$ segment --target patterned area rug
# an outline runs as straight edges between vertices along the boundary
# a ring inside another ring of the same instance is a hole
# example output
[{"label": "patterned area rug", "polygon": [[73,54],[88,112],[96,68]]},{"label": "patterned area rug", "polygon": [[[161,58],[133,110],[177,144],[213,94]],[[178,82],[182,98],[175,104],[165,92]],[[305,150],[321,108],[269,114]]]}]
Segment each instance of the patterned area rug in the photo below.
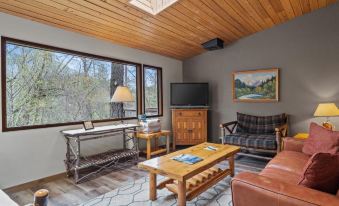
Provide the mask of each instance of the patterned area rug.
[{"label": "patterned area rug", "polygon": [[[157,200],[152,202],[153,201],[148,200],[149,190],[149,186],[148,177],[145,177],[98,197],[91,200],[81,205],[82,206],[161,206],[175,206],[177,203],[177,199],[175,195],[166,189],[158,190],[157,193]],[[187,202],[187,206],[207,206],[232,205],[231,200],[230,178],[228,177],[221,181],[216,185],[203,193],[191,201]],[[164,178],[159,176],[158,181]]]},{"label": "patterned area rug", "polygon": [[[149,182],[148,177],[144,177],[133,182],[129,182],[125,185],[119,188],[81,204],[81,206],[160,206],[174,206],[177,202],[177,197],[166,189],[158,190],[157,193],[157,200],[152,202],[148,200],[149,194]],[[231,178],[227,177],[191,201],[187,202],[187,206],[218,206],[225,205],[231,206],[232,202],[230,182]],[[236,173],[243,171],[259,172],[266,164],[266,162],[259,162],[248,159],[237,160],[235,165],[236,169]],[[228,168],[228,164],[226,162],[218,165],[221,169]],[[158,182],[165,178],[158,175]]]}]

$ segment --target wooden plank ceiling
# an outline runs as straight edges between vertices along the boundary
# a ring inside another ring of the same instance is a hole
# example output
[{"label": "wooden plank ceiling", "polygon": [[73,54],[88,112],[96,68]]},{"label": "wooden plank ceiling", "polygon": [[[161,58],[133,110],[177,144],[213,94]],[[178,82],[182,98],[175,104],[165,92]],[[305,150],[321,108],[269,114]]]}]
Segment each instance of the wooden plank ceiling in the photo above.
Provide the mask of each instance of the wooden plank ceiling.
[{"label": "wooden plank ceiling", "polygon": [[269,28],[336,2],[338,0],[180,0],[157,15],[153,15],[143,11],[130,4],[128,0],[0,0],[0,12],[6,13],[72,31],[102,39],[118,44],[130,47],[152,52],[182,60],[204,52],[200,44],[216,37],[223,39],[226,45],[250,34]]}]

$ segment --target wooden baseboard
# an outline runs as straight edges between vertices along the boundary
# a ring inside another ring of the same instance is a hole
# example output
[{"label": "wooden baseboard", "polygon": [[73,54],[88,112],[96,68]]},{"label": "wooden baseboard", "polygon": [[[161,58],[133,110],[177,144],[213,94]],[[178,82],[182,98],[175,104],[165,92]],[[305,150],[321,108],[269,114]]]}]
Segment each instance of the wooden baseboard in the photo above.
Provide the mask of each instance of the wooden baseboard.
[{"label": "wooden baseboard", "polygon": [[50,176],[36,180],[21,184],[7,188],[6,188],[2,190],[6,193],[13,193],[28,189],[34,187],[50,182],[55,180],[63,178],[67,176],[65,172]]}]

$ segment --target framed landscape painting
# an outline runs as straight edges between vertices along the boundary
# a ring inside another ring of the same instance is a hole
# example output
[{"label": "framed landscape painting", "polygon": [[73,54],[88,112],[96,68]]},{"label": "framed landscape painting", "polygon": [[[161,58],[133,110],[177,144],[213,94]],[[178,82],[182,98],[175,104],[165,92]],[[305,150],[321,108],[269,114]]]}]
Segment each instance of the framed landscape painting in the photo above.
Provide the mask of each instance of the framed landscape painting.
[{"label": "framed landscape painting", "polygon": [[237,102],[274,102],[279,101],[279,68],[273,68],[271,69],[251,70],[245,71],[233,72],[233,100]]}]

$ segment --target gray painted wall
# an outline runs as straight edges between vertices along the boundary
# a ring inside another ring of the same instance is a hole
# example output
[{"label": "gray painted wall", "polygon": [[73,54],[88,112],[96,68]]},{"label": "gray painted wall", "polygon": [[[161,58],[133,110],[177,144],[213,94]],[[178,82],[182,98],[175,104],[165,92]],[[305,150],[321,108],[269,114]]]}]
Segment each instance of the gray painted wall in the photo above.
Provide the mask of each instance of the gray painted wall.
[{"label": "gray painted wall", "polygon": [[[143,51],[112,44],[109,42],[99,40],[94,38],[52,27],[9,15],[0,13],[0,36],[5,36],[74,50],[120,59],[151,65],[158,66],[163,68],[164,115],[161,119],[163,128],[170,129],[171,117],[169,107],[169,82],[182,82],[182,61]],[[2,166],[0,170],[0,189],[9,187],[27,182],[49,176],[64,172],[65,168],[63,161],[65,154],[66,146],[60,131],[66,129],[81,128],[83,125],[72,125],[70,126],[56,127],[10,132],[2,132],[0,127],[0,165]],[[90,141],[84,144],[82,150],[85,154],[89,154],[113,148],[121,148],[122,138],[109,138],[104,141],[100,140],[94,142]],[[112,124],[112,122],[102,123],[105,124]]]},{"label": "gray painted wall", "polygon": [[[324,118],[313,118],[313,113],[318,103],[323,102],[335,102],[339,107],[339,3],[326,8],[319,10],[268,30],[247,37],[227,46],[222,50],[208,52],[184,61],[183,72],[185,82],[209,82],[211,105],[209,128],[211,137],[216,141],[220,134],[218,126],[221,122],[230,121],[236,119],[236,111],[256,115],[267,115],[285,112],[291,115],[291,134],[308,131],[309,121],[322,122]],[[267,68],[276,67],[280,68],[280,101],[276,103],[233,103],[232,98],[232,72],[241,70]],[[339,117],[334,117],[333,121],[339,129]]]}]

